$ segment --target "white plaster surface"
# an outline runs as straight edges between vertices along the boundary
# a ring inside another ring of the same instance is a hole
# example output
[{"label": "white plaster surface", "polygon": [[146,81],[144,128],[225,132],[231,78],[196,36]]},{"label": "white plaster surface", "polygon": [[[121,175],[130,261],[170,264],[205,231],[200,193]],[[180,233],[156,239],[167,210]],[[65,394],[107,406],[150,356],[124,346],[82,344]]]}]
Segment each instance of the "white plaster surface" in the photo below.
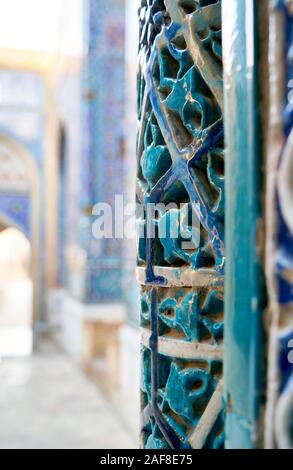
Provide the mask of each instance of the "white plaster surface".
[{"label": "white plaster surface", "polygon": [[120,394],[125,405],[122,408],[122,415],[132,431],[135,435],[139,436],[140,404],[140,338],[141,334],[139,329],[126,324],[120,330],[119,338],[120,342]]},{"label": "white plaster surface", "polygon": [[92,319],[105,324],[120,322],[125,320],[125,309],[124,305],[119,303],[99,304],[85,304],[75,299],[64,290],[60,289],[50,290],[49,299],[49,314],[50,322],[55,331],[55,335],[63,349],[78,363],[81,363],[82,347],[82,335],[83,321],[86,319]]}]

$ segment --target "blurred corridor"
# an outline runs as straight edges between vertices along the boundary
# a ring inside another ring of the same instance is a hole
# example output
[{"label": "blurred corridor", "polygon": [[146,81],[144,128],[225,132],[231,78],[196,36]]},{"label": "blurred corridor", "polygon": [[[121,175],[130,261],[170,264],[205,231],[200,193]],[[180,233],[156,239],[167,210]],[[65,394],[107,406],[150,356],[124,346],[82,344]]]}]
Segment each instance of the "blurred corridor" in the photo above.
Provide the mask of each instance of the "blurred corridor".
[{"label": "blurred corridor", "polygon": [[137,447],[137,443],[119,419],[114,410],[99,391],[65,355],[59,351],[50,343],[45,343],[41,351],[28,358],[3,360],[0,367],[0,412],[1,416],[0,425],[0,448],[53,449],[119,448],[124,449]]},{"label": "blurred corridor", "polygon": [[135,201],[136,58],[138,29],[136,0],[111,0],[104,2],[97,0],[0,0],[0,288],[0,448],[118,448],[137,447],[139,411],[139,360],[138,287],[135,281],[135,238],[95,236],[93,229],[99,214],[95,211],[96,203],[113,207],[116,195],[123,195],[125,204]]}]

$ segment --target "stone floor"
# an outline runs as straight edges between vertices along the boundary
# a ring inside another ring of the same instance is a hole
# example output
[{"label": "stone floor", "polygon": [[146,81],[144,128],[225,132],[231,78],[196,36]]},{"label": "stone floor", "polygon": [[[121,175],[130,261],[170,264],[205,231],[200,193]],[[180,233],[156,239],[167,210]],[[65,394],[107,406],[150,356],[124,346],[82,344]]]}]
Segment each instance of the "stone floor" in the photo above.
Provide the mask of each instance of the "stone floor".
[{"label": "stone floor", "polygon": [[19,359],[3,359],[0,366],[0,448],[55,449],[61,448],[68,449],[77,448],[124,449],[137,447],[135,441],[130,435],[96,386],[88,380],[76,366],[65,355],[51,347],[44,351],[27,358]]}]

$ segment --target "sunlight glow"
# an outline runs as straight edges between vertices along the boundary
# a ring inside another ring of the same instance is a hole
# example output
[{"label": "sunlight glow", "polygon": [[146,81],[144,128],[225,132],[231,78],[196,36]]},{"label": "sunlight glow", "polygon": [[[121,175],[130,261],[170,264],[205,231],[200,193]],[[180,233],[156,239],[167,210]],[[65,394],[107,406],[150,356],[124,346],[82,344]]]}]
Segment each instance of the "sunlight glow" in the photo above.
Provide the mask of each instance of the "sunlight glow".
[{"label": "sunlight glow", "polygon": [[8,0],[0,0],[0,48],[8,48],[32,50],[51,52],[55,51],[61,48],[65,48],[68,53],[73,54],[80,53],[82,46],[82,0]]}]

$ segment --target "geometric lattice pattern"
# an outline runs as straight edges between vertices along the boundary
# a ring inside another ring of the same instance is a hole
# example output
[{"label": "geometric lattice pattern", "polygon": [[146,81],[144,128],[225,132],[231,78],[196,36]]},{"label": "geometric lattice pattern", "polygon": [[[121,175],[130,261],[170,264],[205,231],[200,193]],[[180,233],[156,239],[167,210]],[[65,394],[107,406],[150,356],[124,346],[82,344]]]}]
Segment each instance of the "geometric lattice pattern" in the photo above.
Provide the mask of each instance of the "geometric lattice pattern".
[{"label": "geometric lattice pattern", "polygon": [[[137,186],[137,199],[145,208],[144,216],[140,216],[138,223],[143,229],[153,227],[155,238],[141,237],[138,241],[138,276],[141,286],[142,366],[141,390],[142,412],[141,446],[147,448],[222,448],[224,441],[224,411],[222,399],[223,303],[224,237],[224,163],[223,140],[223,96],[221,30],[221,1],[210,0],[142,0],[139,13],[140,23],[138,86],[138,108],[139,130],[137,146],[138,163]],[[184,211],[179,214],[181,232],[192,235],[193,228],[190,223],[190,212],[198,219],[198,244],[186,248],[180,236],[174,239],[167,230],[163,238],[160,234],[160,224],[172,227],[174,211]],[[150,203],[182,204],[153,218],[148,208]]]}]

